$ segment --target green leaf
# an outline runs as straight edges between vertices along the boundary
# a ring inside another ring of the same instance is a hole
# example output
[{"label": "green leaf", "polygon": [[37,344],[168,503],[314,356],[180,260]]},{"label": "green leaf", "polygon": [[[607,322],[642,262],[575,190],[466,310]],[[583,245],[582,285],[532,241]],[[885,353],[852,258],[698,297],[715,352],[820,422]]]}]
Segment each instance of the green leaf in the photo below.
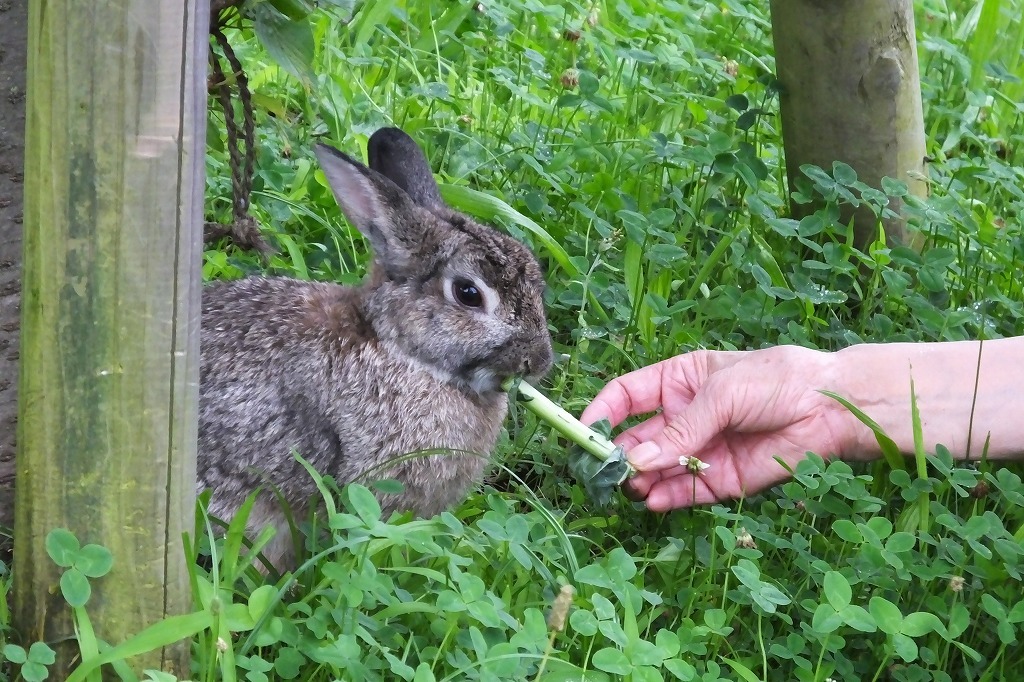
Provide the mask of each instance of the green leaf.
[{"label": "green leaf", "polygon": [[916,536],[912,533],[900,531],[895,533],[886,540],[885,545],[885,550],[898,554],[902,554],[908,552],[914,548],[917,542]]},{"label": "green leaf", "polygon": [[24,664],[21,670],[21,677],[27,682],[41,682],[49,677],[49,672],[44,665],[30,661]]},{"label": "green leaf", "polygon": [[1024,599],[1023,599],[1016,602],[1007,615],[1007,620],[1013,623],[1019,623],[1024,621]]},{"label": "green leaf", "polygon": [[658,629],[655,639],[655,642],[658,647],[663,658],[669,658],[678,655],[681,647],[678,634],[666,628]]},{"label": "green leaf", "polygon": [[812,617],[811,626],[815,632],[822,634],[828,634],[839,628],[844,622],[842,618],[830,604],[823,603],[818,605]]},{"label": "green leaf", "polygon": [[584,609],[577,609],[572,611],[569,617],[569,623],[573,630],[580,635],[586,637],[590,637],[597,633],[598,629],[598,622],[594,615],[591,611]]},{"label": "green leaf", "polygon": [[892,641],[895,652],[906,662],[911,662],[917,659],[919,650],[917,644],[912,638],[900,633],[895,633],[892,638]]},{"label": "green leaf", "polygon": [[581,95],[588,100],[593,100],[595,95],[599,89],[600,82],[594,74],[586,70],[580,69],[578,75],[578,88]]},{"label": "green leaf", "polygon": [[91,587],[87,578],[82,572],[75,568],[70,568],[62,574],[59,582],[62,594],[70,606],[75,607],[81,607],[86,604],[91,595]]},{"label": "green leaf", "polygon": [[602,461],[579,446],[573,446],[568,453],[567,460],[568,467],[576,479],[582,483],[590,499],[598,506],[606,506],[612,498],[614,491],[629,474],[631,469],[622,448],[616,449],[615,453],[606,460]]},{"label": "green leaf", "polygon": [[289,19],[294,21],[303,20],[309,15],[312,10],[311,6],[302,0],[268,0],[269,4],[273,6],[276,10],[284,15]]},{"label": "green leaf", "polygon": [[52,665],[55,661],[55,651],[44,642],[38,641],[32,644],[29,650],[27,660],[44,665]]},{"label": "green leaf", "polygon": [[[924,482],[928,479],[927,461],[923,436],[923,429],[917,400],[917,396],[913,377],[910,382],[911,416],[912,429],[914,444],[914,457],[916,465],[918,478]],[[923,491],[915,503],[918,510],[918,528],[921,533],[929,532],[929,495]]]},{"label": "green leaf", "polygon": [[657,646],[653,643],[639,637],[631,638],[628,643],[625,650],[628,659],[633,666],[660,666],[665,657]]},{"label": "green leaf", "polygon": [[961,603],[955,603],[951,609],[948,618],[948,629],[946,634],[949,641],[954,640],[967,630],[971,625],[971,615],[969,610]]},{"label": "green leaf", "polygon": [[1009,645],[1016,642],[1016,637],[1015,630],[1012,624],[1007,621],[999,621],[996,629],[1000,642],[1005,645]]},{"label": "green leaf", "polygon": [[445,202],[454,208],[488,221],[499,217],[522,228],[535,236],[570,278],[577,278],[581,273],[571,260],[565,250],[542,226],[513,208],[502,200],[485,193],[462,185],[441,184],[440,189]]},{"label": "green leaf", "polygon": [[45,545],[48,556],[60,567],[72,567],[80,549],[80,543],[73,533],[67,529],[59,528],[50,531],[46,536]]},{"label": "green leaf", "polygon": [[989,593],[982,593],[981,604],[985,611],[995,619],[1000,621],[1004,621],[1008,619],[1008,610],[1004,605]]},{"label": "green leaf", "polygon": [[253,591],[248,600],[247,609],[254,623],[259,621],[273,606],[277,597],[278,590],[273,585],[262,585]]},{"label": "green leaf", "polygon": [[852,167],[845,163],[838,161],[833,161],[833,176],[838,183],[848,186],[854,184],[857,180],[857,173]]},{"label": "green leaf", "polygon": [[362,45],[368,43],[371,37],[379,30],[377,25],[386,23],[389,15],[397,3],[393,0],[375,0],[371,2],[362,3],[360,10],[350,25],[350,30],[355,32],[354,45]]},{"label": "green leaf", "polygon": [[[422,33],[413,47],[414,52],[430,53],[436,48],[437,44],[442,43],[449,38],[448,34],[454,34],[473,11],[475,7],[472,3],[453,3],[446,7],[438,18],[431,21],[430,30]],[[378,4],[388,4],[383,1]]]},{"label": "green leaf", "polygon": [[763,584],[761,590],[750,590],[750,596],[761,609],[767,613],[775,613],[778,605],[788,604],[791,600],[777,588],[769,584]]},{"label": "green leaf", "polygon": [[73,565],[86,576],[90,578],[98,578],[108,574],[113,565],[113,557],[110,551],[105,547],[95,544],[88,544],[80,550]]},{"label": "green leaf", "polygon": [[84,660],[67,679],[67,682],[84,682],[96,668],[115,661],[120,661],[162,648],[191,637],[213,625],[213,615],[208,611],[200,611],[189,614],[168,617],[144,629],[129,639],[97,656]]},{"label": "green leaf", "polygon": [[597,669],[614,674],[625,675],[631,671],[632,666],[628,659],[622,651],[611,647],[607,647],[597,651],[591,659],[592,663]]},{"label": "green leaf", "polygon": [[879,629],[888,634],[893,635],[900,632],[902,627],[903,617],[899,608],[891,602],[882,597],[875,596],[870,599],[868,610]]},{"label": "green leaf", "polygon": [[626,285],[626,292],[629,298],[630,305],[635,308],[638,301],[646,290],[644,272],[642,261],[644,250],[644,242],[631,239],[627,239],[623,251],[623,278]]},{"label": "green leaf", "polygon": [[738,112],[742,112],[748,109],[749,105],[749,100],[744,94],[734,94],[725,99],[725,103],[728,107]]},{"label": "green leaf", "polygon": [[717,633],[723,633],[725,625],[729,616],[724,609],[717,608],[709,609],[704,612],[704,622],[706,626]]},{"label": "green leaf", "polygon": [[617,584],[624,584],[632,579],[637,573],[637,568],[633,557],[621,547],[616,547],[609,554],[604,563],[607,573],[611,580]]},{"label": "green leaf", "polygon": [[274,663],[274,668],[277,674],[283,679],[293,679],[297,677],[302,667],[306,660],[299,650],[293,647],[288,646],[280,649]]},{"label": "green leaf", "polygon": [[13,644],[6,644],[3,648],[3,655],[6,660],[18,665],[24,664],[27,659],[27,655],[25,651],[21,646]]},{"label": "green leaf", "polygon": [[886,176],[881,179],[882,190],[889,196],[901,197],[905,196],[910,192],[905,182],[900,180],[891,178]]},{"label": "green leaf", "polygon": [[[567,457],[567,465],[574,476],[584,487],[592,501],[600,507],[609,504],[615,490],[633,471],[622,447],[616,447],[606,459],[602,460],[578,445],[574,445],[569,451]],[[607,439],[610,438],[611,427],[608,421],[604,419],[590,426],[591,430]]]},{"label": "green leaf", "polygon": [[877,631],[877,627],[873,619],[866,609],[860,606],[851,604],[842,609],[839,615],[847,625],[859,631],[868,633]]},{"label": "green leaf", "polygon": [[838,612],[851,603],[852,597],[852,590],[847,578],[837,571],[828,571],[824,577],[824,594],[830,605]]},{"label": "green leaf", "polygon": [[664,662],[664,667],[676,677],[676,679],[687,681],[697,679],[697,672],[693,665],[686,661],[679,659],[671,659]]},{"label": "green leaf", "polygon": [[257,37],[270,56],[285,70],[306,83],[316,81],[312,65],[314,54],[314,43],[312,30],[308,19],[292,20],[277,11],[267,3],[256,3],[252,8],[254,27]]},{"label": "green leaf", "polygon": [[368,488],[359,484],[351,484],[345,488],[345,495],[350,511],[358,516],[366,525],[371,526],[379,523],[382,510],[379,502]]},{"label": "green leaf", "polygon": [[230,603],[223,607],[221,612],[223,627],[232,632],[246,632],[252,629],[256,625],[250,613],[246,603]]},{"label": "green leaf", "polygon": [[932,632],[943,633],[944,627],[938,617],[929,612],[914,612],[909,614],[903,619],[903,623],[901,627],[901,632],[906,635],[912,637],[920,637]]},{"label": "green leaf", "polygon": [[862,543],[864,539],[860,531],[855,523],[848,519],[838,519],[832,525],[833,532],[844,541],[857,544]]},{"label": "green leaf", "polygon": [[417,668],[413,682],[435,682],[436,679],[427,662],[421,662]]},{"label": "green leaf", "polygon": [[747,682],[761,682],[761,678],[756,675],[751,669],[736,660],[723,657],[722,661],[728,665],[734,672]]},{"label": "green leaf", "polygon": [[744,585],[753,590],[758,589],[761,585],[759,569],[754,563],[747,559],[741,559],[731,569],[736,576]]}]

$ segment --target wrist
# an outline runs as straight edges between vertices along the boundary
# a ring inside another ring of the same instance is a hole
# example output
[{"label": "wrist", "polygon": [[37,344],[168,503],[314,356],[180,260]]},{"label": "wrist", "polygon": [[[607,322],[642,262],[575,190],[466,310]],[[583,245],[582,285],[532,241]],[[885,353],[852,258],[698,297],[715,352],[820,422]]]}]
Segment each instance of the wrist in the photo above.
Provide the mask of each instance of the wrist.
[{"label": "wrist", "polygon": [[[882,350],[881,346],[860,344],[827,354],[823,369],[823,389],[844,399],[859,409],[876,422],[880,413],[891,414],[889,406],[881,406],[879,396],[890,394],[894,388],[882,384],[892,378],[888,376],[875,376],[870,356]],[[839,402],[829,397],[833,404],[835,412],[833,430],[837,435],[837,454],[841,459],[856,460],[871,460],[881,456],[881,449],[873,430],[862,422],[856,415]]]},{"label": "wrist", "polygon": [[[912,453],[914,449],[911,381],[920,417],[925,449],[932,452],[937,443],[946,446],[956,458],[979,458],[987,438],[991,437],[988,457],[999,458],[1014,456],[1020,452],[1024,443],[1024,426],[1016,413],[1018,404],[1018,387],[1024,379],[1024,338],[987,341],[983,344],[978,341],[919,343],[862,344],[833,353],[832,379],[835,392],[853,403],[879,425],[903,453]],[[872,430],[860,424],[854,430],[847,455],[856,458],[878,457],[880,450]]]}]

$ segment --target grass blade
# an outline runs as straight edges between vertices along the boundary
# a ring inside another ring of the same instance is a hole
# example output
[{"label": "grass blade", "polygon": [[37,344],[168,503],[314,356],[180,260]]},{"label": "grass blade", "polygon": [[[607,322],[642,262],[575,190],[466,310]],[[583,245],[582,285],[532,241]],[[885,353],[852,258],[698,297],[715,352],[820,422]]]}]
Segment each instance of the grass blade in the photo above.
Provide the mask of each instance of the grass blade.
[{"label": "grass blade", "polygon": [[492,220],[499,217],[520,227],[534,235],[539,240],[565,272],[574,278],[579,277],[580,271],[571,260],[565,250],[544,228],[528,217],[522,214],[500,199],[480,191],[461,185],[444,184],[440,186],[444,200],[454,208],[486,220]]}]

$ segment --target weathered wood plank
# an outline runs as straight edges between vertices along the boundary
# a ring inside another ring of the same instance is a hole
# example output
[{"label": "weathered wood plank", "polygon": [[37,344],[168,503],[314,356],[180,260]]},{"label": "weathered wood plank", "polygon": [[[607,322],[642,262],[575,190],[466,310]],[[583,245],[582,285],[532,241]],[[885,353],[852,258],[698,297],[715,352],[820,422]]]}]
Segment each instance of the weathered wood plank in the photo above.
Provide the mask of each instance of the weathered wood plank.
[{"label": "weathered wood plank", "polygon": [[[113,573],[95,582],[90,608],[100,638],[116,644],[154,621],[187,609],[189,598],[180,537],[191,525],[194,495],[198,381],[199,316],[208,0],[154,3],[144,0],[62,3],[30,2],[21,357],[15,532],[15,620],[24,635],[58,644],[58,668],[50,676],[61,680],[74,655],[73,632],[62,597],[50,593],[60,574],[45,553],[43,538],[54,527],[69,527],[81,541],[107,545],[116,557]],[[178,646],[137,664],[167,669],[187,677],[187,646]]]}]

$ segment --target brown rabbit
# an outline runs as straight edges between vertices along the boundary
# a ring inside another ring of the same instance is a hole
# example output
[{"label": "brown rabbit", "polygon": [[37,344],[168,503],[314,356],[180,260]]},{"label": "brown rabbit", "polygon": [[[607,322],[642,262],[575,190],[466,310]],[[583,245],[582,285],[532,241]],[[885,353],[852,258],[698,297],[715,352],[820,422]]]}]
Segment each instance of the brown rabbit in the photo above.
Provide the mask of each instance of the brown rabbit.
[{"label": "brown rabbit", "polygon": [[[375,255],[370,274],[359,288],[282,278],[253,278],[213,284],[203,292],[199,440],[199,487],[212,490],[211,513],[229,519],[249,493],[268,482],[276,486],[298,514],[317,491],[313,481],[291,454],[297,451],[319,471],[343,483],[370,478],[395,478],[405,486],[401,494],[381,495],[383,510],[409,510],[426,517],[457,503],[481,476],[508,408],[500,383],[512,374],[538,378],[549,370],[553,356],[542,300],[545,283],[536,259],[524,245],[445,206],[421,148],[400,129],[378,129],[368,143],[369,168],[330,146],[320,145],[315,152],[345,216],[369,241]],[[283,514],[272,494],[264,491],[252,513],[250,531],[268,524],[278,527],[277,539],[267,550],[268,558],[278,566],[290,547]],[[389,464],[395,457],[431,448],[453,453],[413,457]]]}]

